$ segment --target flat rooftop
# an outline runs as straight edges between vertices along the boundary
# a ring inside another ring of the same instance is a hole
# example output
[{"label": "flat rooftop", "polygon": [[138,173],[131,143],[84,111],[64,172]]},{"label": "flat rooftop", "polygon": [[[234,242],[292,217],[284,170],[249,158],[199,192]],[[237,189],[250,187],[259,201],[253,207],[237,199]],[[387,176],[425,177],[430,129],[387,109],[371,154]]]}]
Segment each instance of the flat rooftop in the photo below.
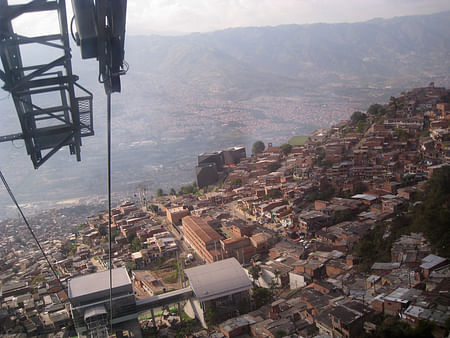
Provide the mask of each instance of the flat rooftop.
[{"label": "flat rooftop", "polygon": [[200,301],[205,301],[218,298],[229,295],[248,290],[253,286],[247,274],[235,258],[230,258],[209,264],[199,266],[184,270],[185,271],[195,295]]},{"label": "flat rooftop", "polygon": [[[107,271],[103,271],[69,279],[68,286],[68,295],[71,299],[87,295],[104,291],[109,290],[110,285],[109,278],[109,270],[105,270]],[[122,268],[112,269],[112,285],[113,289],[128,286],[132,289],[131,281],[125,268],[121,267]]]}]

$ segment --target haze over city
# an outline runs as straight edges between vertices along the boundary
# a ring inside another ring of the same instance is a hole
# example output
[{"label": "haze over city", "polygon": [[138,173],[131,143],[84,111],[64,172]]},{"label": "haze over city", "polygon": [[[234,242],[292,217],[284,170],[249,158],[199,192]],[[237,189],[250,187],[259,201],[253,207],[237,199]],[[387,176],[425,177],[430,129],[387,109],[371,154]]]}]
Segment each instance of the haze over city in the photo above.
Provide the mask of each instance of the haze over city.
[{"label": "haze over city", "polygon": [[[398,16],[420,15],[429,14],[450,10],[450,4],[445,0],[401,0],[397,1],[381,0],[367,0],[363,1],[355,0],[286,0],[282,1],[260,0],[191,0],[187,1],[179,0],[137,0],[128,2],[127,17],[127,35],[148,35],[152,34],[171,35],[185,34],[196,32],[208,32],[231,28],[255,26],[274,26],[290,24],[335,23],[350,23],[370,20],[376,18],[390,18]],[[55,24],[54,18],[50,14],[40,14],[38,21],[35,17],[18,18],[16,22],[21,31],[35,34],[44,32]],[[68,17],[72,16],[72,7],[68,1]],[[23,0],[10,1],[10,3],[23,3]]]},{"label": "haze over city", "polygon": [[[0,0],[0,170],[5,189],[0,188],[0,336],[16,337],[38,336],[233,337],[447,337],[450,333],[450,88],[450,5],[448,1],[399,0],[335,1],[203,0],[129,1],[124,28],[125,0],[73,1],[67,1],[68,18],[65,23],[65,1],[37,0],[31,2]],[[111,129],[111,147],[106,141]],[[13,194],[22,208],[15,206]]]}]

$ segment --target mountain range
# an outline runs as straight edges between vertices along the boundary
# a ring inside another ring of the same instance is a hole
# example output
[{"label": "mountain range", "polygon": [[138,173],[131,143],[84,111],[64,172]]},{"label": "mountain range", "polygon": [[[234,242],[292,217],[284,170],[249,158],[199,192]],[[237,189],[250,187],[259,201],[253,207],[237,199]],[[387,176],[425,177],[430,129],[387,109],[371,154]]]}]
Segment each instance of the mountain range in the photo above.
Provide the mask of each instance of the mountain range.
[{"label": "mountain range", "polygon": [[450,68],[450,11],[431,15],[402,17],[390,19],[376,19],[366,22],[347,24],[286,25],[274,27],[254,27],[229,29],[210,33],[199,33],[175,37],[161,36],[129,37],[127,41],[127,57],[135,67],[146,74],[162,77],[164,81],[179,82],[190,86],[195,90],[215,96],[241,99],[263,94],[289,95],[312,85],[323,86],[325,81],[330,82],[348,81],[370,84],[408,78],[448,77]]},{"label": "mountain range", "polygon": [[[197,33],[180,36],[127,36],[125,56],[131,70],[123,78],[123,92],[113,96],[113,190],[119,192],[131,192],[143,181],[152,192],[159,187],[176,187],[193,181],[197,154],[241,144],[250,149],[255,140],[278,143],[284,142],[293,135],[305,134],[349,117],[354,110],[364,110],[373,102],[383,103],[391,96],[414,87],[426,86],[431,80],[440,86],[450,86],[450,11],[431,15],[375,19],[366,22],[346,24],[321,24],[236,28],[208,33]],[[105,157],[105,99],[102,86],[97,83],[97,66],[95,61],[80,60],[78,48],[73,46],[73,70],[80,78],[80,83],[94,93],[95,137],[85,138],[82,149],[82,163],[77,163],[64,151],[57,154],[36,172],[18,140],[11,146],[0,144],[1,166],[19,200],[29,203],[45,202],[46,207],[59,200],[105,194],[106,171]],[[2,110],[0,114],[0,135],[20,131],[12,100],[4,93],[0,95]],[[10,205],[6,192],[0,188],[0,210]],[[46,50],[41,46],[32,52],[37,56],[45,56]]]}]

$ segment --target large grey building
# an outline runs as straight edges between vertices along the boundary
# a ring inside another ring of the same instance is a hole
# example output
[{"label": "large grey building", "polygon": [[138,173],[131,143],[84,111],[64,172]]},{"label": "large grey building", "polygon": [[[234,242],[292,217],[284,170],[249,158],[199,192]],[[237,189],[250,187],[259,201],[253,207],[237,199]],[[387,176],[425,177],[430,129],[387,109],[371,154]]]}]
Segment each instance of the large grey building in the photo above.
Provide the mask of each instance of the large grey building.
[{"label": "large grey building", "polygon": [[215,184],[218,180],[218,172],[215,163],[207,163],[200,165],[196,166],[196,174],[197,184],[199,188],[202,188],[209,185]]},{"label": "large grey building", "polygon": [[224,162],[224,158],[223,153],[222,151],[217,151],[215,152],[208,152],[198,155],[198,165],[201,165],[209,163],[215,163],[218,170],[222,170]]},{"label": "large grey building", "polygon": [[[71,302],[71,311],[75,326],[78,335],[95,335],[104,336],[107,331],[111,326],[110,289],[109,270],[68,279],[68,296]],[[136,303],[131,281],[125,268],[112,269],[112,321],[113,331],[134,330],[139,324],[137,320]]]},{"label": "large grey building", "polygon": [[242,302],[249,303],[250,299],[249,290],[253,286],[247,274],[238,261],[234,258],[222,260],[209,264],[202,265],[191,268],[184,271],[189,281],[190,286],[194,292],[195,298],[190,300],[185,308],[187,314],[192,316],[195,315],[199,319],[203,326],[206,326],[204,315],[208,310],[213,309],[223,318],[233,314]]},{"label": "large grey building", "polygon": [[224,163],[228,165],[231,164],[235,164],[239,163],[241,159],[246,158],[246,152],[245,147],[241,146],[236,146],[238,147],[230,147],[223,150],[223,153]]}]

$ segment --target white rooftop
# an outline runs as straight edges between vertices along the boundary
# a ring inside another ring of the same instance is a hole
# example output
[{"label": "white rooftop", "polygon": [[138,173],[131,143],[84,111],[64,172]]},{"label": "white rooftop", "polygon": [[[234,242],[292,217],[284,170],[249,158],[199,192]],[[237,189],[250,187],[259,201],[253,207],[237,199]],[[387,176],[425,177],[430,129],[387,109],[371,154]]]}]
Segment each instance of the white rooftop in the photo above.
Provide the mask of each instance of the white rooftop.
[{"label": "white rooftop", "polygon": [[447,260],[446,258],[431,254],[430,254],[422,259],[422,263],[420,266],[420,268],[425,269],[430,269],[446,261]]},{"label": "white rooftop", "polygon": [[195,295],[201,301],[205,301],[222,297],[251,289],[252,284],[248,276],[237,260],[234,258],[227,259],[216,262],[187,269],[185,271]]},{"label": "white rooftop", "polygon": [[[109,270],[99,272],[95,273],[77,277],[69,279],[68,286],[68,295],[70,299],[102,291],[109,290],[110,283],[109,280]],[[131,281],[125,268],[121,267],[122,268],[112,269],[112,285],[113,289],[124,286],[131,285]]]},{"label": "white rooftop", "polygon": [[376,197],[371,195],[365,194],[358,194],[354,195],[350,198],[357,199],[362,199],[370,201],[376,200]]}]

